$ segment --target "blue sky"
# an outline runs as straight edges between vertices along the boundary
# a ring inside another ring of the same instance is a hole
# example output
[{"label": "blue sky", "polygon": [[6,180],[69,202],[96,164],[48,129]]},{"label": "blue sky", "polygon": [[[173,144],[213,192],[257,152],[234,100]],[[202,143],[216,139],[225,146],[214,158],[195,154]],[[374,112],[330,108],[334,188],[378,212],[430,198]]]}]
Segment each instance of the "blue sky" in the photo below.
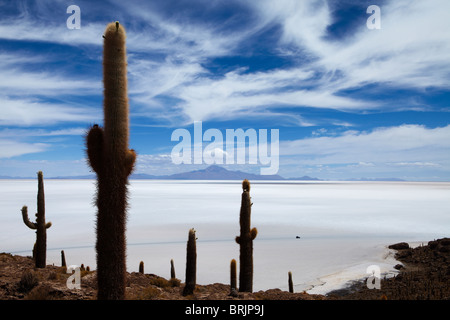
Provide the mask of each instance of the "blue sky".
[{"label": "blue sky", "polygon": [[[41,169],[47,177],[90,174],[85,158],[84,135],[91,123],[102,123],[102,35],[107,23],[118,20],[127,29],[128,88],[130,103],[130,147],[139,152],[136,172],[161,175],[200,169],[208,165],[172,164],[171,149],[178,143],[170,140],[174,129],[183,128],[193,132],[193,121],[202,121],[204,130],[214,127],[225,134],[225,129],[279,129],[279,174],[285,177],[314,176],[322,179],[373,178],[391,177],[422,181],[450,181],[450,2],[445,0],[417,1],[349,1],[290,0],[226,1],[203,0],[175,1],[45,1],[0,1],[0,176],[33,176]],[[81,8],[81,29],[68,29],[66,8],[74,4]],[[366,10],[372,4],[381,8],[381,29],[368,29],[365,23],[370,16]],[[227,164],[225,168],[259,173],[260,164]]]}]

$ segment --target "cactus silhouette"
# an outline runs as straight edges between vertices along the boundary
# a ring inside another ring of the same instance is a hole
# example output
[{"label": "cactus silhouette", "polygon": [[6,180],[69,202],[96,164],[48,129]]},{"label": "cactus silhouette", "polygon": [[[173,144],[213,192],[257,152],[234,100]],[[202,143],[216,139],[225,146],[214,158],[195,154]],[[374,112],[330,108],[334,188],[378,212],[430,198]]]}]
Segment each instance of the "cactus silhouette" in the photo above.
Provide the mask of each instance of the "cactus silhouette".
[{"label": "cactus silhouette", "polygon": [[126,224],[127,194],[128,177],[134,168],[136,153],[128,148],[129,138],[129,110],[127,92],[126,48],[125,43],[126,36],[125,29],[118,22],[107,24],[104,36],[103,65],[104,100],[104,129],[95,124],[89,131],[86,138],[88,162],[97,175],[97,195],[96,204],[98,209],[96,225],[97,239],[96,243],[97,263],[98,299],[125,299],[126,272],[126,240],[125,236]]},{"label": "cactus silhouette", "polygon": [[250,229],[251,221],[251,207],[252,205],[250,195],[250,183],[246,178],[242,184],[243,191],[242,196],[240,214],[240,236],[237,236],[235,240],[240,246],[240,262],[239,285],[239,292],[252,292],[253,286],[253,241],[257,235],[257,228]]},{"label": "cactus silhouette", "polygon": [[61,266],[63,267],[67,267],[66,263],[64,250],[61,250]]},{"label": "cactus silhouette", "polygon": [[196,234],[193,228],[189,230],[189,233],[187,245],[186,274],[185,286],[183,290],[183,296],[191,295],[194,291],[196,283],[196,262],[197,258],[196,247]]},{"label": "cactus silhouette", "polygon": [[28,210],[27,206],[22,206],[22,217],[24,222],[26,226],[32,229],[36,230],[36,242],[33,249],[33,255],[35,262],[36,268],[46,268],[46,230],[52,226],[51,222],[45,223],[45,199],[44,188],[43,175],[42,171],[37,172],[38,180],[38,186],[37,205],[36,222],[31,222],[28,217]]},{"label": "cactus silhouette", "polygon": [[234,296],[238,296],[236,295],[237,291],[237,273],[236,260],[234,259],[232,259],[230,263],[230,295]]},{"label": "cactus silhouette", "polygon": [[176,279],[176,275],[175,270],[174,263],[173,259],[170,260],[171,266],[171,271],[170,269],[171,279]]},{"label": "cactus silhouette", "polygon": [[293,284],[292,276],[292,272],[290,270],[288,273],[288,283],[289,291],[290,293],[294,293]]},{"label": "cactus silhouette", "polygon": [[145,274],[144,273],[144,262],[142,261],[140,261],[139,266],[139,273]]}]

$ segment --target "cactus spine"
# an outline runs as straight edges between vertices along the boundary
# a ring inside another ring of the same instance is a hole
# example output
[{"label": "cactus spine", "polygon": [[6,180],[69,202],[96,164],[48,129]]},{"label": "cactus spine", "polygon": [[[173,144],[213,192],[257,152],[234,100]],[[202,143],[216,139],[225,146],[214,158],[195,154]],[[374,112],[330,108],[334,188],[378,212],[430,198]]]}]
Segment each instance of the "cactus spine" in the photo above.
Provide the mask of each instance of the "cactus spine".
[{"label": "cactus spine", "polygon": [[240,262],[239,285],[239,292],[252,292],[253,278],[253,241],[257,235],[257,228],[250,229],[251,221],[251,207],[252,205],[250,195],[250,183],[246,178],[242,184],[243,191],[242,196],[240,214],[240,236],[237,236],[235,240],[240,246]]},{"label": "cactus spine", "polygon": [[46,264],[46,230],[52,226],[51,222],[45,223],[45,197],[44,190],[43,175],[42,171],[37,172],[38,180],[38,186],[37,205],[36,222],[34,223],[29,220],[28,215],[28,210],[27,206],[22,206],[22,217],[24,222],[26,226],[32,229],[36,230],[36,242],[33,249],[33,256],[35,260],[35,264],[36,268],[45,268]]},{"label": "cactus spine", "polygon": [[126,272],[126,260],[125,256],[126,248],[125,230],[126,226],[127,192],[128,176],[133,170],[136,157],[134,150],[128,150],[129,134],[129,110],[127,92],[126,48],[125,44],[126,34],[124,28],[118,22],[107,24],[104,36],[103,67],[104,99],[104,129],[95,124],[89,131],[86,138],[88,160],[90,165],[97,175],[97,196],[96,203],[98,208],[96,225],[97,237],[96,247],[97,255],[97,265],[98,299],[125,299]]},{"label": "cactus spine", "polygon": [[189,233],[187,247],[186,275],[185,286],[183,290],[183,296],[191,295],[194,291],[196,283],[196,262],[197,258],[196,247],[196,234],[193,228],[189,230]]},{"label": "cactus spine", "polygon": [[290,270],[288,273],[288,283],[289,291],[290,293],[294,293],[293,282],[292,277],[292,273]]}]

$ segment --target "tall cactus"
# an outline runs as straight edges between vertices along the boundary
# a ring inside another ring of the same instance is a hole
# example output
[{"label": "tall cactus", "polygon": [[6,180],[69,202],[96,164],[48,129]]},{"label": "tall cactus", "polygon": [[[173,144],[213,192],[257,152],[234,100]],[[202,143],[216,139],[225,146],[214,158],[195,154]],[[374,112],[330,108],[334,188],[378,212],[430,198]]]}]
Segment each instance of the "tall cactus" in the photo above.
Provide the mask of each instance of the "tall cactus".
[{"label": "tall cactus", "polygon": [[189,230],[189,233],[187,245],[186,274],[185,286],[183,290],[183,296],[191,295],[194,291],[196,283],[196,262],[197,258],[196,247],[196,234],[193,228]]},{"label": "tall cactus", "polygon": [[126,271],[126,240],[125,235],[126,225],[127,191],[128,177],[133,170],[136,157],[134,150],[128,149],[129,137],[129,109],[127,93],[127,69],[125,40],[126,36],[124,27],[116,22],[108,24],[104,35],[103,68],[104,98],[104,129],[95,124],[89,131],[86,138],[88,160],[90,165],[97,175],[97,196],[96,203],[98,208],[96,229],[97,233],[96,249],[97,253],[97,265],[98,299],[125,299]]},{"label": "tall cactus", "polygon": [[46,230],[52,226],[51,222],[45,223],[45,197],[44,190],[43,175],[42,171],[37,172],[38,180],[38,186],[37,205],[36,222],[34,223],[29,220],[28,215],[28,210],[27,206],[22,206],[22,214],[23,220],[26,226],[32,229],[36,230],[36,241],[35,245],[33,249],[33,256],[35,260],[35,264],[36,268],[46,268]]},{"label": "tall cactus", "polygon": [[250,183],[246,178],[242,184],[243,191],[242,196],[240,214],[240,236],[237,236],[235,240],[240,246],[240,263],[239,286],[239,292],[252,292],[253,288],[253,241],[257,235],[257,228],[250,229],[251,221],[251,207],[252,205],[250,195]]}]

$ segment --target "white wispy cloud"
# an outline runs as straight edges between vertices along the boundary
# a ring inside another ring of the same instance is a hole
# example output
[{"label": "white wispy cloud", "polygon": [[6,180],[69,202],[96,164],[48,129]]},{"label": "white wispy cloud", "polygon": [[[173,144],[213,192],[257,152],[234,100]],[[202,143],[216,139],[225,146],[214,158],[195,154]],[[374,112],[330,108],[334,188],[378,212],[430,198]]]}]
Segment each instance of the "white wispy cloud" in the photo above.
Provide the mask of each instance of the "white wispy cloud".
[{"label": "white wispy cloud", "polygon": [[0,158],[7,159],[21,156],[27,154],[37,153],[47,151],[55,148],[55,138],[58,138],[57,142],[60,146],[65,143],[65,138],[73,136],[82,137],[86,132],[87,128],[68,128],[52,130],[50,129],[42,129],[19,127],[21,128],[4,128],[0,130]]},{"label": "white wispy cloud", "polygon": [[3,39],[19,41],[33,41],[64,44],[71,46],[82,45],[95,45],[100,46],[102,43],[102,36],[105,26],[103,23],[83,23],[82,28],[75,30],[67,29],[64,17],[69,17],[62,12],[60,13],[61,19],[55,20],[55,13],[50,10],[45,11],[47,16],[38,18],[35,14],[29,14],[13,17],[5,17],[0,23],[0,38]]},{"label": "white wispy cloud", "polygon": [[[214,36],[215,30],[194,25],[186,29],[175,21],[161,23],[164,34],[171,34],[167,42],[162,39],[165,53],[184,62],[177,65],[174,72],[173,59],[167,59],[152,69],[146,68],[138,69],[135,75],[139,80],[142,95],[153,82],[158,90],[148,89],[154,94],[164,94],[180,100],[176,105],[178,111],[182,112],[188,121],[238,117],[263,110],[269,118],[278,106],[329,108],[356,112],[378,108],[397,109],[395,105],[387,105],[367,99],[363,101],[341,96],[340,91],[372,84],[382,83],[392,88],[399,87],[421,88],[434,87],[447,87],[450,70],[447,53],[450,49],[450,34],[444,31],[450,29],[450,20],[444,17],[448,3],[444,1],[430,2],[391,1],[382,6],[382,30],[368,30],[364,24],[342,41],[333,41],[326,37],[327,29],[333,22],[331,11],[326,1],[285,1],[260,1],[248,4],[258,16],[253,25],[234,41],[231,37]],[[279,42],[280,48],[294,44],[297,48],[295,52],[310,58],[311,63],[290,68],[249,73],[237,68],[220,78],[211,77],[201,66],[199,62],[213,56],[232,55],[238,43],[254,34],[256,30],[262,30],[268,26],[278,24],[282,26],[284,32]],[[152,13],[150,19],[157,24],[161,20]],[[148,77],[148,71],[155,71],[155,77]],[[175,54],[170,54],[170,47],[174,48]],[[369,17],[363,10],[360,15]],[[184,63],[193,64],[188,69]],[[227,45],[220,45],[218,38]]]},{"label": "white wispy cloud", "polygon": [[[450,5],[446,0],[423,1],[391,0],[382,4],[382,30],[368,30],[364,23],[338,40],[328,36],[329,28],[334,22],[332,8],[326,0],[297,1],[293,0],[235,2],[248,10],[248,22],[235,25],[235,16],[219,23],[190,16],[183,17],[184,12],[158,10],[158,4],[152,3],[110,1],[104,5],[92,4],[91,10],[103,14],[101,19],[118,16],[127,29],[129,89],[132,119],[147,117],[159,120],[169,126],[186,125],[196,120],[232,120],[236,119],[267,120],[291,126],[325,125],[323,119],[310,119],[302,114],[302,107],[337,110],[360,113],[380,109],[396,110],[417,108],[413,101],[400,104],[385,103],[375,97],[376,90],[410,88],[423,91],[429,88],[448,89],[450,40],[450,21],[447,17]],[[0,50],[0,125],[5,127],[0,133],[0,153],[3,158],[48,150],[49,146],[27,138],[84,134],[80,125],[101,119],[101,108],[72,102],[70,97],[95,96],[100,99],[102,93],[101,75],[72,74],[61,62],[57,69],[39,68],[51,62],[51,57],[23,51],[9,52]],[[285,163],[332,170],[332,166],[342,166],[354,170],[380,167],[401,168],[421,168],[449,170],[449,127],[429,128],[418,125],[405,125],[364,131],[349,130],[344,132],[315,130],[312,137],[293,141],[281,141],[280,150]],[[95,13],[83,11],[89,2],[82,2],[82,27],[78,31],[65,28],[65,11],[56,19],[50,1],[40,1],[35,4],[37,12],[32,12],[25,2],[18,2],[21,11],[18,16],[4,17],[0,23],[0,39],[28,42],[52,43],[76,48],[101,65],[102,34],[108,21],[91,21],[83,18]],[[255,71],[239,67],[218,74],[208,69],[208,63],[219,57],[233,57],[242,55],[240,46],[272,28],[280,30],[278,42],[273,40],[274,51],[292,62],[289,67]],[[139,164],[141,170],[157,170],[171,167],[168,157],[142,155]],[[343,94],[345,90],[362,88],[372,84],[379,85],[367,95],[356,98]],[[329,118],[327,124],[345,127],[354,126],[350,121]],[[71,129],[35,129],[65,122],[71,122]],[[207,1],[196,1],[195,5],[210,9],[217,5]],[[363,23],[368,15],[362,9]],[[22,138],[13,138],[14,132]]]},{"label": "white wispy cloud", "polygon": [[63,76],[48,72],[29,72],[12,68],[7,69],[9,70],[0,69],[2,76],[0,79],[0,88],[2,88],[4,93],[8,93],[8,95],[37,95],[51,97],[67,94],[75,95],[79,96],[101,92],[101,81],[90,80],[70,79],[69,75]]},{"label": "white wispy cloud", "polygon": [[396,166],[417,167],[441,167],[441,165],[437,163],[429,162],[397,162],[395,163],[387,163],[390,165]]},{"label": "white wispy cloud", "polygon": [[79,136],[85,134],[87,129],[78,127],[79,128],[73,127],[75,128],[69,128],[53,130],[41,129],[21,129],[13,128],[15,129],[5,128],[0,131],[0,136],[5,137],[11,138],[18,137],[42,137],[65,136]]},{"label": "white wispy cloud", "polygon": [[[69,121],[85,121],[97,112],[90,110],[89,106],[81,106],[71,102],[69,97],[74,96],[92,95],[101,91],[101,81],[87,78],[80,78],[70,73],[65,73],[64,70],[40,71],[40,66],[50,64],[50,58],[40,55],[32,55],[28,52],[20,52],[12,53],[0,52],[0,103],[2,107],[0,111],[0,125],[17,125],[21,126],[44,125]],[[49,102],[49,99],[57,99],[61,102]]]},{"label": "white wispy cloud", "polygon": [[[263,19],[279,22],[283,27],[282,42],[294,44],[308,53],[315,59],[311,66],[322,69],[325,73],[339,71],[341,76],[336,80],[322,79],[322,86],[336,91],[361,86],[372,83],[385,83],[404,87],[425,88],[430,86],[447,87],[450,68],[448,61],[448,53],[450,49],[450,35],[447,31],[450,27],[450,22],[446,14],[450,8],[450,4],[446,0],[426,1],[415,1],[399,0],[387,2],[381,6],[382,29],[378,30],[368,30],[364,23],[347,37],[336,42],[326,37],[327,29],[333,22],[330,10],[325,0],[301,1],[283,0],[278,2],[268,1],[259,1],[255,6]],[[364,10],[360,12],[362,16],[369,17]]]},{"label": "white wispy cloud", "polygon": [[89,123],[93,121],[96,112],[84,107],[50,103],[32,98],[26,98],[12,99],[0,96],[0,105],[3,105],[0,109],[0,125],[9,126],[26,126],[47,125],[64,122],[84,122]]},{"label": "white wispy cloud", "polygon": [[[274,1],[263,0],[244,4],[249,8],[253,18],[243,29],[230,31],[230,26],[190,19],[180,19],[180,14],[173,13],[173,17],[168,17],[152,7],[143,7],[139,2],[121,3],[112,2],[135,20],[124,22],[128,28],[129,78],[131,99],[139,106],[136,110],[140,115],[153,117],[169,107],[171,112],[164,114],[168,121],[183,124],[197,120],[236,118],[254,113],[260,116],[277,116],[276,107],[306,107],[328,108],[356,112],[385,106],[371,100],[358,100],[340,95],[339,91],[375,83],[385,83],[393,86],[425,88],[431,86],[446,87],[450,73],[447,54],[450,50],[449,19],[444,18],[449,4],[443,0],[415,2],[405,1],[390,1],[382,6],[382,30],[368,30],[364,24],[342,41],[334,41],[327,37],[327,29],[333,22],[331,9],[325,0],[297,1],[290,0]],[[282,52],[284,47],[290,47],[291,56],[298,55],[300,51],[311,63],[290,68],[249,73],[241,69],[234,70],[221,77],[215,77],[203,67],[203,63],[215,57],[232,56],[242,43],[269,27],[280,24],[283,32],[278,44]],[[59,28],[38,28],[43,19],[34,19],[30,14],[23,14],[19,19],[7,19],[0,24],[0,38],[22,40],[44,41],[76,46],[83,45],[102,46],[103,23],[84,22],[80,30],[69,30],[63,26]],[[32,92],[39,91],[44,94],[53,95],[61,90],[74,93],[100,87],[101,83],[46,74],[19,72],[4,70],[9,76],[0,79],[0,86],[12,92],[19,86]],[[168,106],[158,100],[160,96],[169,97],[173,102]],[[363,10],[360,15],[369,17]],[[296,112],[284,112],[290,116]],[[52,19],[50,25],[57,23]]]},{"label": "white wispy cloud", "polygon": [[19,142],[12,140],[0,139],[0,158],[9,158],[26,154],[36,153],[44,151],[49,148],[49,144],[39,143],[33,143]]},{"label": "white wispy cloud", "polygon": [[280,142],[280,156],[296,156],[300,163],[308,165],[326,164],[379,163],[399,163],[408,164],[442,163],[450,170],[448,158],[450,151],[450,125],[444,127],[428,128],[421,125],[404,125],[396,127],[379,128],[369,132],[352,130],[346,131],[338,136],[325,136],[308,138],[291,141]]},{"label": "white wispy cloud", "polygon": [[[200,79],[189,85],[181,87],[174,94],[183,101],[180,105],[189,117],[193,120],[207,120],[213,118],[229,118],[242,112],[256,112],[270,108],[275,109],[279,107],[296,107],[303,106],[336,109],[348,109],[359,108],[363,105],[369,107],[370,103],[337,96],[331,92],[325,91],[299,89],[290,91],[286,87],[300,85],[302,81],[307,80],[311,77],[311,73],[297,69],[295,70],[279,70],[246,74],[235,71],[228,73],[221,80],[214,80],[207,78]],[[266,116],[271,116],[271,112],[267,112]]]}]

